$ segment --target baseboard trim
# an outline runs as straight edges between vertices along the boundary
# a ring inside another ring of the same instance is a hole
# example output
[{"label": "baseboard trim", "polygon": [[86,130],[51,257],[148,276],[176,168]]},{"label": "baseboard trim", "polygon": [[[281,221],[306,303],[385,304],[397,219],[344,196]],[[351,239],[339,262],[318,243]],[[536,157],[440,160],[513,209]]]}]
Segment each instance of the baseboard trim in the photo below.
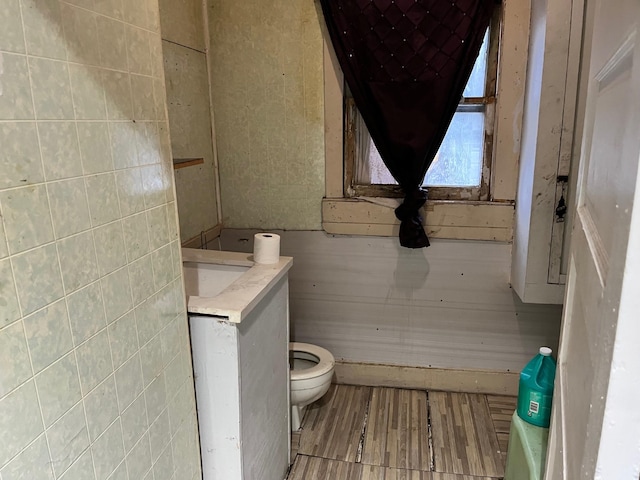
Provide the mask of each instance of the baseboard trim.
[{"label": "baseboard trim", "polygon": [[519,375],[517,373],[486,370],[449,369],[441,368],[413,367],[391,365],[347,362],[337,361],[335,367],[334,382],[340,384],[360,385],[432,390],[517,396]]}]

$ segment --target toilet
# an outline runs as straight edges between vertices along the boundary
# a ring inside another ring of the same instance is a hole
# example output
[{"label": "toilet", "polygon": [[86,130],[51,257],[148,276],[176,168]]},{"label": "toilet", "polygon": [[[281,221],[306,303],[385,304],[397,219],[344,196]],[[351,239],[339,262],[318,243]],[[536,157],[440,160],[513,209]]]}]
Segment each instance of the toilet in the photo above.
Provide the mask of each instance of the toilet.
[{"label": "toilet", "polygon": [[327,350],[321,347],[307,343],[291,342],[289,347],[291,405],[291,428],[293,432],[299,430],[306,406],[321,398],[329,390],[333,374],[335,362],[333,355]]}]

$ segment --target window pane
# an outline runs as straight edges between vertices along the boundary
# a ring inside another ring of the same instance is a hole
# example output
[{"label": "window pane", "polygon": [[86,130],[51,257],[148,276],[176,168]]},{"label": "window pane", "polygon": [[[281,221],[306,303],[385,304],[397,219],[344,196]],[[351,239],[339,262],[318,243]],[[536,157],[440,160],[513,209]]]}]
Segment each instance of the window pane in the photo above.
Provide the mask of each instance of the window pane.
[{"label": "window pane", "polygon": [[[440,186],[459,187],[480,186],[483,156],[484,130],[484,112],[457,112],[454,116],[443,142],[427,174],[422,186]],[[375,146],[371,140],[370,149],[370,172],[372,184],[397,184],[384,164]]]},{"label": "window pane", "polygon": [[485,87],[487,64],[487,60],[489,37],[489,31],[487,30],[477,59],[467,84],[463,93],[463,97],[483,97],[485,92]]},{"label": "window pane", "polygon": [[426,175],[423,186],[479,186],[481,178],[483,154],[484,132],[484,112],[457,112],[454,116],[444,139],[437,154]]}]

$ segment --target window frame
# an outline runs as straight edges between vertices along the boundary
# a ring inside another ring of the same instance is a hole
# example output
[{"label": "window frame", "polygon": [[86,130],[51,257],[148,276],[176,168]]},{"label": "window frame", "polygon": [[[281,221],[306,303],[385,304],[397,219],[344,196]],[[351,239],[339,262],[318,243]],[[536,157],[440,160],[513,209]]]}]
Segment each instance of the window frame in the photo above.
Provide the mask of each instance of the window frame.
[{"label": "window frame", "polygon": [[[495,129],[495,109],[497,90],[498,58],[500,43],[500,28],[502,8],[497,6],[489,24],[489,47],[487,53],[487,67],[485,81],[485,95],[481,97],[462,97],[456,111],[484,112],[484,127],[483,154],[480,185],[476,187],[449,187],[443,186],[425,187],[428,191],[428,197],[433,200],[468,200],[485,201],[489,200],[493,152],[493,133]],[[356,184],[354,174],[356,153],[356,141],[358,137],[356,133],[356,124],[357,108],[351,96],[345,94],[344,103],[344,192],[346,197],[382,197],[401,198],[405,195],[399,185],[387,184]]]},{"label": "window frame", "polygon": [[[500,29],[501,40],[498,62],[497,96],[500,100],[495,103],[495,123],[492,167],[488,200],[428,200],[424,208],[425,229],[430,237],[455,239],[511,241],[513,236],[514,206],[518,184],[520,146],[530,34],[531,0],[522,0],[517,2],[502,2]],[[399,204],[398,199],[374,197],[350,197],[346,194],[344,171],[344,99],[343,76],[327,33],[323,26],[324,52],[324,110],[325,132],[325,195],[322,206],[322,228],[330,234],[397,236],[400,222],[395,218],[393,208]],[[523,150],[531,147],[523,144]]]}]

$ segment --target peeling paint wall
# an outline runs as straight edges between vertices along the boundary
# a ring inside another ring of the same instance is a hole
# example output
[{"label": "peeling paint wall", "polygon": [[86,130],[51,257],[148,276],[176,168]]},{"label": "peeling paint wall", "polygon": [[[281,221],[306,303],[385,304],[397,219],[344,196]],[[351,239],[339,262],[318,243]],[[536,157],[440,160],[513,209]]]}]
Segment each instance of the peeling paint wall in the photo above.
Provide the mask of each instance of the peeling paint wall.
[{"label": "peeling paint wall", "polygon": [[209,0],[209,20],[211,44],[211,75],[217,146],[219,162],[224,226],[232,228],[289,229],[321,229],[321,202],[324,192],[323,44],[320,23],[322,19],[318,4],[308,0],[245,1]]}]

